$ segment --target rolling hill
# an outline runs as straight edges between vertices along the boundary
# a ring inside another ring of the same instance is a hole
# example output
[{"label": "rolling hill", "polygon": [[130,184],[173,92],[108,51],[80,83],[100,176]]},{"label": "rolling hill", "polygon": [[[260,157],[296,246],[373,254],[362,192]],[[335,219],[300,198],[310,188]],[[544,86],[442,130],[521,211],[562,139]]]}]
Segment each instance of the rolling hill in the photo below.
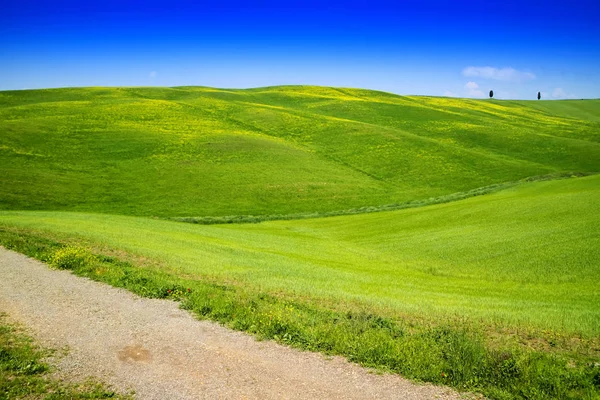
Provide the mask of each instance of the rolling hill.
[{"label": "rolling hill", "polygon": [[0,209],[40,209],[167,217],[282,214],[331,211],[382,205],[446,195],[488,185],[559,172],[598,172],[600,161],[600,100],[542,102],[497,101],[401,96],[366,90],[295,86],[238,90],[191,87],[169,88],[82,88],[0,92]]},{"label": "rolling hill", "polygon": [[[424,381],[480,392],[493,399],[598,398],[600,387],[600,174],[600,100],[536,101],[506,101],[404,96],[368,90],[299,86],[239,90],[196,87],[156,88],[82,88],[0,92],[0,244],[74,273],[128,289],[143,296],[177,300],[201,318],[213,319],[230,327],[304,349],[342,355],[351,360]],[[212,226],[181,223],[176,220],[204,223],[229,222]]]},{"label": "rolling hill", "polygon": [[508,326],[522,325],[588,335],[600,335],[600,292],[597,283],[600,279],[600,175],[582,178],[528,183],[500,192],[449,203],[398,211],[292,221],[275,221],[258,224],[235,224],[204,226],[136,217],[57,212],[0,212],[0,222],[5,225],[67,237],[75,237],[91,243],[160,262],[174,275],[199,277],[218,282],[236,282],[259,292],[283,293],[320,299],[330,298],[363,304],[376,309],[389,309],[393,315],[427,315],[439,319],[449,314],[479,318]]}]

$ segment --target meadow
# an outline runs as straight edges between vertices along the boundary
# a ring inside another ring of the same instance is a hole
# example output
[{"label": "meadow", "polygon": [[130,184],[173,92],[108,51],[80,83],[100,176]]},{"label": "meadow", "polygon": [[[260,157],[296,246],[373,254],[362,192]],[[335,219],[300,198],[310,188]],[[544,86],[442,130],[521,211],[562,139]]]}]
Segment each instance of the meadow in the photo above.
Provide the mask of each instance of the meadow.
[{"label": "meadow", "polygon": [[533,102],[514,102],[399,96],[366,90],[311,87],[279,87],[242,90],[195,88],[87,88],[0,92],[0,194],[0,209],[60,210],[163,217],[188,217],[309,213],[379,206],[452,194],[499,183],[561,172],[597,172],[600,156],[598,109],[600,101],[560,101],[546,106]]},{"label": "meadow", "polygon": [[177,299],[195,314],[253,334],[301,348],[345,356],[354,361],[416,379],[484,393],[491,398],[598,398],[600,394],[600,189],[600,100],[542,102],[477,100],[398,96],[374,91],[312,87],[275,87],[244,90],[201,88],[98,88],[0,92],[0,244],[81,275],[129,289],[143,296]]},{"label": "meadow", "polygon": [[155,260],[173,275],[183,277],[201,277],[213,282],[232,282],[263,293],[286,293],[291,296],[362,304],[378,309],[386,309],[393,315],[411,314],[439,318],[449,315],[477,318],[503,326],[527,326],[579,334],[589,337],[600,336],[600,292],[597,283],[600,279],[600,215],[598,208],[600,193],[600,175],[583,178],[523,184],[517,188],[451,203],[398,211],[292,221],[277,221],[255,224],[197,225],[135,217],[59,212],[0,212],[0,221],[4,225],[82,239],[101,248],[119,250],[137,257]]}]

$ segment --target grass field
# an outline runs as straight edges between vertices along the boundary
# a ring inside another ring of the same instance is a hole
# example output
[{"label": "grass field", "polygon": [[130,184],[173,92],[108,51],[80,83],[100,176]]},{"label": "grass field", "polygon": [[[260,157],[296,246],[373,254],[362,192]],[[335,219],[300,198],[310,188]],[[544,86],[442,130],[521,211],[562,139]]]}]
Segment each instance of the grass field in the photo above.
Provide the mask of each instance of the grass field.
[{"label": "grass field", "polygon": [[[169,297],[178,292],[183,305],[199,316],[301,348],[342,355],[360,363],[401,373],[408,377],[482,392],[492,398],[599,398],[600,389],[600,174],[600,101],[496,101],[400,96],[364,90],[311,87],[277,87],[243,90],[200,88],[101,88],[0,92],[0,244],[61,267],[150,297]],[[189,224],[167,220],[177,218],[201,223]]]},{"label": "grass field", "polygon": [[450,314],[468,317],[478,317],[505,325],[517,326],[521,324],[590,336],[600,335],[600,226],[600,175],[584,178],[525,184],[510,190],[451,203],[401,211],[293,221],[279,221],[256,224],[202,226],[135,217],[55,212],[0,212],[0,224],[78,237],[99,245],[158,261],[175,275],[205,277],[212,281],[237,282],[266,293],[286,292],[293,295],[356,302],[390,310],[397,314],[424,314],[439,317]]},{"label": "grass field", "polygon": [[147,216],[176,217],[283,214],[332,211],[389,204],[439,196],[533,176],[562,172],[597,172],[600,166],[599,101],[514,102],[398,96],[374,91],[312,87],[279,87],[243,90],[196,88],[87,88],[0,92],[0,209],[64,210]]}]

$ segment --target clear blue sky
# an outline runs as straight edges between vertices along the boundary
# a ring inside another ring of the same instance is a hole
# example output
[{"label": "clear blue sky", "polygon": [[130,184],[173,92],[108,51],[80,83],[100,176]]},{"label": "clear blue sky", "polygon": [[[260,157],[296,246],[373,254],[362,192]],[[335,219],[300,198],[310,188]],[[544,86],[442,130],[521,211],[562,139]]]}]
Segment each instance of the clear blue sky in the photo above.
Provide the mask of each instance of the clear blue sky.
[{"label": "clear blue sky", "polygon": [[384,2],[380,1],[245,1],[140,1],[0,0],[0,90],[76,86],[166,86],[193,85],[240,88],[287,84],[302,84],[370,88],[402,94],[447,95],[466,97],[486,96],[491,88],[497,97],[531,99],[541,90],[545,98],[600,98],[600,1],[561,1],[437,1],[427,0]]}]

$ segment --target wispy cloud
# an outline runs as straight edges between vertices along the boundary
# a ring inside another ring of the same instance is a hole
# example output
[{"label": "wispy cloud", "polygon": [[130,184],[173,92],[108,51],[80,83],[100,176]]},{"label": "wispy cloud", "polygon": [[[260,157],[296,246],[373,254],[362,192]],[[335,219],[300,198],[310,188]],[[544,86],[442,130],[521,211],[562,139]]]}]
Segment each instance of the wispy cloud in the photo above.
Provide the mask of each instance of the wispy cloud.
[{"label": "wispy cloud", "polygon": [[443,94],[443,96],[448,97],[457,97],[459,96],[455,93],[450,91],[445,91]]},{"label": "wispy cloud", "polygon": [[537,77],[532,73],[519,71],[513,68],[498,68],[486,66],[487,67],[477,67],[471,66],[464,69],[461,73],[466,77],[479,77],[479,78],[496,80],[510,82],[522,82],[535,79]]},{"label": "wispy cloud", "polygon": [[149,78],[153,79],[156,78],[157,74],[157,72],[155,71],[153,71],[149,73]]},{"label": "wispy cloud", "polygon": [[466,92],[468,97],[483,97],[484,93],[480,90],[479,89],[479,85],[475,82],[471,81],[465,84],[465,86]]},{"label": "wispy cloud", "polygon": [[567,94],[562,88],[555,88],[552,93],[552,97],[556,99],[575,99],[576,97],[575,95],[571,93]]}]

